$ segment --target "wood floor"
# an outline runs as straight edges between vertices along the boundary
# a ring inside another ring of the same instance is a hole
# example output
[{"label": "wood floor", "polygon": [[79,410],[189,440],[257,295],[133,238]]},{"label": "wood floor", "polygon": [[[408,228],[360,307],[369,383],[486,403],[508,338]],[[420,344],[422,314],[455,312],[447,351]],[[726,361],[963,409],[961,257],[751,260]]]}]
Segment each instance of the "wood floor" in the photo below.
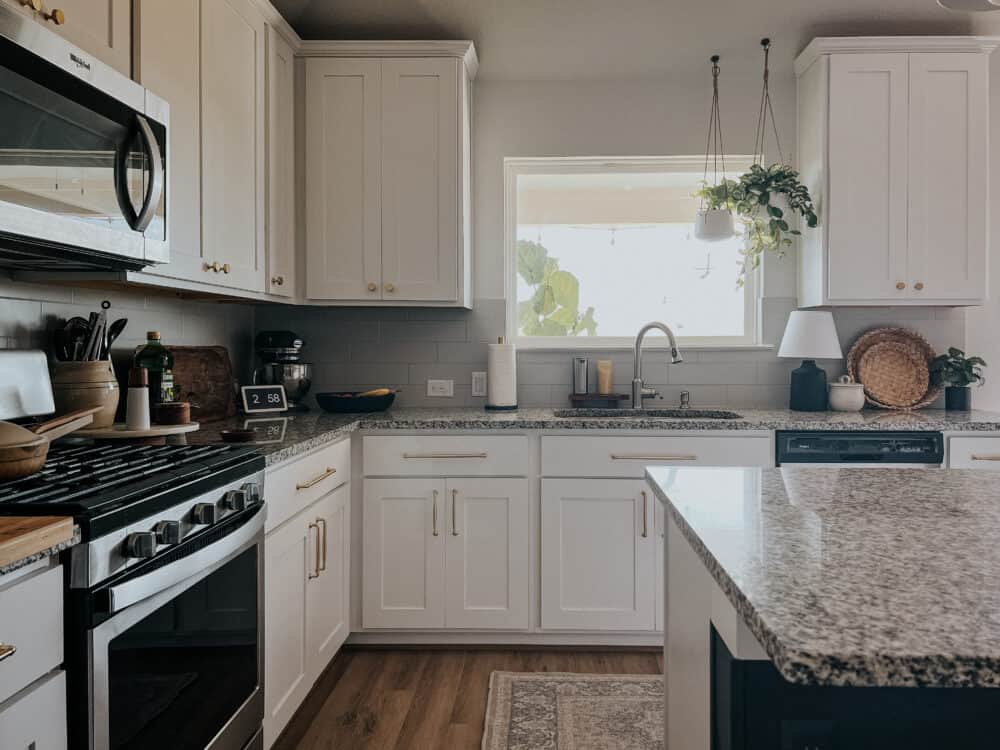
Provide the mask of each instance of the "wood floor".
[{"label": "wood floor", "polygon": [[662,652],[613,651],[367,650],[347,650],[339,653],[274,746],[274,750],[479,750],[481,743],[490,675],[493,670],[513,671],[654,674],[662,672]]}]

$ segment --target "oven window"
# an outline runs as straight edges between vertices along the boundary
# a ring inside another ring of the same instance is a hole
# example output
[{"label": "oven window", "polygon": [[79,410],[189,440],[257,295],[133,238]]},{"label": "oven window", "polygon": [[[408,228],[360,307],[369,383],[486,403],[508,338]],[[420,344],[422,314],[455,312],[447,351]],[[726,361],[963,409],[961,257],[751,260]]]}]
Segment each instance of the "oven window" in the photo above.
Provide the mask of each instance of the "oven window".
[{"label": "oven window", "polygon": [[257,649],[258,633],[257,545],[191,587],[111,641],[109,645],[110,736],[112,748],[173,749],[184,747],[205,747],[259,685]]}]

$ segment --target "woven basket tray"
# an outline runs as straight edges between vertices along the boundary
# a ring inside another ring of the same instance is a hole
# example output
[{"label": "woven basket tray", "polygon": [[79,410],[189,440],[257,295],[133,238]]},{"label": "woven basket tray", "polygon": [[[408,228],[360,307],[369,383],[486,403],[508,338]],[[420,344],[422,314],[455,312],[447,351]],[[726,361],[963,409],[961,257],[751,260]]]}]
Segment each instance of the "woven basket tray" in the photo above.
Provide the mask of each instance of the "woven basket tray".
[{"label": "woven basket tray", "polygon": [[[847,368],[850,375],[864,385],[867,401],[875,406],[888,409],[916,409],[928,406],[940,396],[940,389],[930,386],[927,367],[936,354],[929,343],[918,333],[909,329],[893,327],[874,329],[859,337],[849,351],[847,357]],[[866,357],[866,353],[874,348],[874,352]],[[865,366],[860,365],[865,357]]]}]

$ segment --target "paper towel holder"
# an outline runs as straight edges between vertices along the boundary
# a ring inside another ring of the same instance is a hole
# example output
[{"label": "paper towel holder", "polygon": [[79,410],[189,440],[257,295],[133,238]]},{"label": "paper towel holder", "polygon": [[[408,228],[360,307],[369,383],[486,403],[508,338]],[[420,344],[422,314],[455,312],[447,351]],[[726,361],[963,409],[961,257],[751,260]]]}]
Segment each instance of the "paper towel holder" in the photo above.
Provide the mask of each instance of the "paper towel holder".
[{"label": "paper towel holder", "polygon": [[[498,412],[508,412],[517,410],[516,395],[517,388],[516,375],[516,352],[513,344],[506,344],[506,336],[499,336],[496,344],[490,344],[488,348],[487,383],[488,400],[484,407],[485,411]],[[506,349],[512,366],[509,373],[512,383],[508,383],[511,403],[503,403],[501,399],[497,397],[497,389],[499,382],[498,364],[495,358],[502,349]],[[501,401],[501,403],[491,403],[491,401]]]}]

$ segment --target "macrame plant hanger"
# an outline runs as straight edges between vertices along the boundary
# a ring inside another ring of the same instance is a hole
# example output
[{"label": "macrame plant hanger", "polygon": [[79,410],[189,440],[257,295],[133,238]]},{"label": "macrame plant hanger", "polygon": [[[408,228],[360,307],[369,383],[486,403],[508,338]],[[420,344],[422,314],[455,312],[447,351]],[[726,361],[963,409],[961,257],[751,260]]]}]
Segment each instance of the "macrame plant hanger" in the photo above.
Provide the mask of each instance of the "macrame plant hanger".
[{"label": "macrame plant hanger", "polygon": [[768,38],[763,38],[760,43],[764,53],[763,81],[757,122],[755,134],[754,159],[754,165],[763,166],[767,128],[769,123],[773,134],[780,162],[784,164],[785,160],[775,119],[769,91],[769,57],[772,41]]},{"label": "macrame plant hanger", "polygon": [[[720,55],[713,55],[710,59],[712,64],[711,68],[713,91],[705,155],[703,178],[703,186],[709,189],[708,176],[709,164],[712,163],[713,177],[712,188],[721,188],[721,201],[711,201],[720,205],[706,205],[705,194],[701,195],[695,226],[695,237],[705,241],[720,241],[732,237],[734,233],[733,217],[729,207],[729,187],[727,177],[719,101]],[[719,182],[720,166],[722,178]]]}]

